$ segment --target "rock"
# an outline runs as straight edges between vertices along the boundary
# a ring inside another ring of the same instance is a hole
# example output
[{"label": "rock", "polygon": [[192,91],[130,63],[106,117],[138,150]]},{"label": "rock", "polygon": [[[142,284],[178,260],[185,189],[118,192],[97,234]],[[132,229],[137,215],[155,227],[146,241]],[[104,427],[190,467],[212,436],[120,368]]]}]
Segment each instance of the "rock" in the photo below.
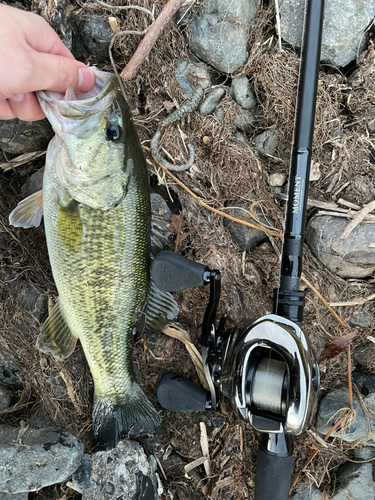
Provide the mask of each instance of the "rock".
[{"label": "rock", "polygon": [[323,495],[317,487],[313,484],[312,486],[307,488],[301,486],[291,498],[290,500],[321,500],[323,499]]},{"label": "rock", "polygon": [[226,93],[225,89],[221,88],[217,88],[212,90],[199,106],[199,112],[204,116],[212,114],[215,110],[220,101],[223,99]]},{"label": "rock", "polygon": [[359,312],[354,314],[352,318],[348,321],[349,325],[355,327],[355,326],[362,327],[370,327],[373,320],[374,319],[372,315],[366,312]]},{"label": "rock", "polygon": [[254,146],[256,151],[260,154],[265,156],[269,155],[274,156],[278,145],[279,139],[278,134],[272,130],[266,130],[260,134],[255,137],[254,142]]},{"label": "rock", "polygon": [[258,4],[256,0],[206,0],[201,6],[190,24],[190,30],[187,36],[187,40],[191,51],[202,60],[210,64],[220,71],[231,74],[245,64],[247,57],[247,36],[250,25],[257,15]]},{"label": "rock", "polygon": [[353,449],[353,459],[358,461],[365,460],[371,460],[375,458],[375,447],[370,447],[366,446],[366,447],[359,448],[357,447]]},{"label": "rock", "polygon": [[[367,45],[367,39],[365,31],[375,14],[375,4],[373,0],[369,1],[361,0],[327,0],[325,6],[321,55],[321,60],[327,61],[339,67],[345,66],[357,58]],[[302,38],[305,4],[304,0],[280,0],[279,4],[281,19],[281,35],[284,40],[292,45],[300,47]]]},{"label": "rock", "polygon": [[25,122],[17,119],[0,121],[0,147],[6,152],[19,155],[26,153],[38,151],[46,149],[47,145],[54,134],[50,125],[46,119],[32,122]]},{"label": "rock", "polygon": [[113,34],[113,33],[107,20],[103,17],[103,13],[94,11],[92,12],[86,12],[86,18],[81,25],[76,28],[72,43],[72,52],[77,59],[85,61],[89,58],[90,60],[90,64],[95,64],[104,63],[109,61],[109,47]]},{"label": "rock", "polygon": [[[338,389],[329,393],[321,399],[318,409],[315,428],[320,434],[325,435],[340,417],[336,415],[336,417],[332,419],[333,416],[342,408],[349,408],[349,397],[347,389]],[[370,430],[365,414],[360,404],[357,396],[353,394],[353,407],[356,412],[356,420],[343,434],[341,431],[332,433],[332,437],[338,437],[347,442],[352,442],[366,439]]]},{"label": "rock", "polygon": [[375,345],[373,342],[369,341],[357,347],[353,351],[353,356],[355,360],[359,365],[367,370],[374,367],[375,357]]},{"label": "rock", "polygon": [[0,500],[28,500],[28,493],[26,492],[20,493],[15,495],[11,495],[3,492],[0,492]]},{"label": "rock", "polygon": [[15,428],[5,425],[0,425],[0,491],[16,494],[27,491],[35,491],[43,487],[65,481],[79,466],[83,453],[83,445],[66,430],[57,428],[34,429],[28,428]]},{"label": "rock", "polygon": [[35,319],[41,322],[44,317],[46,313],[47,307],[47,298],[39,288],[35,285],[29,285],[28,283],[24,283],[20,288],[17,293],[17,297],[20,303],[27,311],[31,312]]},{"label": "rock", "polygon": [[364,398],[366,404],[371,411],[375,409],[375,375],[368,375],[363,373],[359,371],[354,371],[352,375],[352,380],[358,387],[360,391]]},{"label": "rock", "polygon": [[240,76],[242,77],[232,79],[231,89],[230,90],[232,98],[243,108],[249,110],[254,108],[257,103],[255,95],[252,89],[249,81],[246,76]]},{"label": "rock", "polygon": [[132,441],[121,441],[116,448],[105,452],[99,452],[93,455],[84,455],[81,464],[73,476],[72,483],[83,490],[82,500],[96,500],[110,498],[120,498],[124,500],[136,500],[140,499],[151,500],[157,500],[164,491],[156,473],[156,461],[151,455],[148,459],[140,443]]},{"label": "rock", "polygon": [[7,385],[19,385],[22,383],[24,378],[23,374],[10,357],[4,352],[0,350],[0,383]]},{"label": "rock", "polygon": [[12,397],[12,394],[10,390],[5,387],[5,386],[0,384],[0,410],[2,410],[8,408],[10,405]]},{"label": "rock", "polygon": [[268,176],[268,182],[269,186],[274,187],[281,187],[285,184],[286,178],[286,177],[284,174],[278,173],[273,173]]},{"label": "rock", "polygon": [[352,500],[374,500],[375,496],[375,482],[373,481],[372,468],[372,464],[370,463],[361,464],[351,463],[346,463],[340,470],[338,477],[338,486],[332,497],[332,500],[348,500],[349,498]]},{"label": "rock", "polygon": [[362,223],[354,229],[346,239],[340,239],[341,234],[348,225],[348,221],[344,219],[331,216],[313,216],[307,225],[306,234],[306,241],[313,254],[332,272],[344,278],[364,278],[372,275],[375,270],[375,248],[370,247],[370,243],[375,241],[375,225]]},{"label": "rock", "polygon": [[[228,229],[234,242],[240,247],[242,251],[250,252],[258,244],[267,238],[267,234],[261,231],[230,220],[224,217],[223,222],[224,226]],[[259,226],[259,222],[252,218],[244,205],[238,205],[237,207],[233,207],[227,210],[227,213],[233,217],[234,217]],[[269,223],[262,214],[258,214],[259,219],[262,223],[269,224]]]},{"label": "rock", "polygon": [[248,110],[246,110],[240,107],[238,107],[236,114],[233,119],[233,122],[236,128],[246,133],[251,133],[253,130],[253,124],[256,120],[255,116]]},{"label": "rock", "polygon": [[22,187],[21,192],[23,199],[42,189],[43,185],[43,177],[45,168],[43,166],[42,168],[32,174],[26,182]]},{"label": "rock", "polygon": [[200,86],[205,89],[211,85],[210,74],[207,67],[204,63],[196,64],[190,62],[185,60],[177,59],[174,63],[174,69],[175,71],[174,76],[176,80],[185,93],[189,95],[193,94],[196,89]]},{"label": "rock", "polygon": [[171,219],[172,217],[172,213],[168,206],[166,201],[165,200],[160,194],[156,193],[151,193],[150,197],[151,201],[151,210],[162,216],[167,219]]}]

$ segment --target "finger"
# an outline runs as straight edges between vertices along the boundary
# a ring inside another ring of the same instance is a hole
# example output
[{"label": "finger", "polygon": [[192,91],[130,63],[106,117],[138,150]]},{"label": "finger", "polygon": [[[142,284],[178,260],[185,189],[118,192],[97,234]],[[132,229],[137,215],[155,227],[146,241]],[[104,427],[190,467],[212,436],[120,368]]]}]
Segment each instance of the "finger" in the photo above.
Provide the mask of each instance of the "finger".
[{"label": "finger", "polygon": [[95,74],[81,62],[65,57],[49,54],[44,54],[37,52],[32,52],[33,67],[38,69],[32,72],[28,85],[35,90],[48,90],[56,92],[64,93],[69,86],[81,93],[90,91],[95,83]]},{"label": "finger", "polygon": [[29,46],[38,52],[58,55],[74,59],[74,57],[62,42],[56,33],[42,17],[33,13],[25,13],[25,19],[26,27],[25,31],[26,41]]},{"label": "finger", "polygon": [[1,100],[0,103],[0,120],[10,120],[16,118],[7,100]]},{"label": "finger", "polygon": [[34,121],[44,119],[45,115],[40,106],[35,94],[33,93],[26,93],[14,97],[8,100],[9,105],[16,118],[18,118],[23,121]]}]

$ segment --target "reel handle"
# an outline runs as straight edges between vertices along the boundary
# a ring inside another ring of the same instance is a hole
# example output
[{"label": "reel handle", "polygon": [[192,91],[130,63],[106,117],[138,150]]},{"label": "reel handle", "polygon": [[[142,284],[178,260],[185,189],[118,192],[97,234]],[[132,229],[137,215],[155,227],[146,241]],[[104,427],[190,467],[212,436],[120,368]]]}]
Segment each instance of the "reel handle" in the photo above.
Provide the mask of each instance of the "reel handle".
[{"label": "reel handle", "polygon": [[151,267],[151,273],[152,279],[161,290],[169,292],[177,292],[188,288],[205,285],[209,283],[209,277],[210,269],[206,266],[195,262],[172,251],[164,250],[157,254],[153,260]]},{"label": "reel handle", "polygon": [[175,373],[170,372],[163,375],[159,382],[157,392],[157,396],[159,403],[164,409],[172,411],[203,411],[211,407],[210,402],[211,397],[210,392]]},{"label": "reel handle", "polygon": [[293,460],[293,441],[291,436],[283,434],[272,434],[262,433],[261,436],[257,456],[257,461],[255,483],[255,493],[254,500],[288,500],[291,481]]}]

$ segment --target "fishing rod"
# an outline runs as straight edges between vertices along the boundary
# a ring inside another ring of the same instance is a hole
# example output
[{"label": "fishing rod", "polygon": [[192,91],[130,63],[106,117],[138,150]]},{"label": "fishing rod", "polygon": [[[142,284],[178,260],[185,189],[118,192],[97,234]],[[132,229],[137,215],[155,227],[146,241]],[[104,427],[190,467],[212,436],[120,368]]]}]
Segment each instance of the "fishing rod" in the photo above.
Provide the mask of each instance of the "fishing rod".
[{"label": "fishing rod", "polygon": [[287,500],[291,481],[293,457],[293,436],[301,434],[309,424],[316,411],[319,389],[319,372],[313,348],[301,328],[305,299],[304,292],[299,290],[300,284],[312,147],[324,8],[324,0],[308,0],[306,13],[294,140],[292,152],[284,241],[281,260],[280,285],[273,293],[273,313],[251,321],[244,322],[229,331],[224,330],[226,315],[216,324],[215,319],[220,296],[221,279],[220,272],[196,263],[170,251],[164,251],[158,254],[152,264],[152,278],[161,289],[173,292],[196,286],[210,285],[210,295],[203,321],[200,340],[203,364],[209,391],[174,373],[167,373],[160,380],[157,393],[159,402],[164,409],[175,411],[198,411],[219,408],[222,395],[228,398],[236,415],[261,433],[257,457],[254,500]]}]

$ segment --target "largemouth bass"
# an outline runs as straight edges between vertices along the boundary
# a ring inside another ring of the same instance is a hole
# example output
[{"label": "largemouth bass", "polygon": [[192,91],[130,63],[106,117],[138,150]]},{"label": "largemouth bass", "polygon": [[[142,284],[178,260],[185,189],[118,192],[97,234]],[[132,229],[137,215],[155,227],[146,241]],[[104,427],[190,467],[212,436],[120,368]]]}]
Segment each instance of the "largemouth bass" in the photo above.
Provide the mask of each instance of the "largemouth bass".
[{"label": "largemouth bass", "polygon": [[122,437],[153,433],[160,422],[160,416],[148,400],[134,378],[132,357],[134,328],[138,319],[150,316],[164,318],[166,324],[176,315],[177,307],[171,295],[153,289],[150,279],[150,233],[151,215],[148,174],[146,164],[129,109],[121,93],[114,75],[96,70],[97,79],[94,89],[88,93],[76,96],[71,88],[64,95],[48,92],[38,92],[38,99],[56,134],[49,144],[43,183],[43,190],[20,202],[10,216],[10,223],[16,226],[29,227],[39,225],[43,213],[48,250],[53,274],[59,295],[57,303],[43,326],[37,342],[39,350],[64,359],[71,354],[79,337],[94,380],[93,430],[99,444],[108,448],[115,446]]}]

